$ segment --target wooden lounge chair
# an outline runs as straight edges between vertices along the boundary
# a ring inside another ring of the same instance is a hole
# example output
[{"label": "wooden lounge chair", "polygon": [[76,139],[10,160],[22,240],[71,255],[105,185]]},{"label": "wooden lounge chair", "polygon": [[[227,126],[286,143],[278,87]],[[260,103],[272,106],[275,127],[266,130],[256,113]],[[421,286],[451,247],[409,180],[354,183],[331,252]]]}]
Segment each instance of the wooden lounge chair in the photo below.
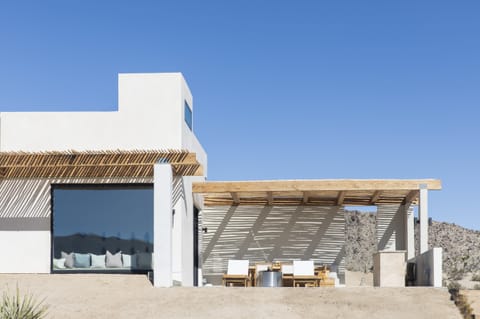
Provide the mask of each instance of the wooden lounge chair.
[{"label": "wooden lounge chair", "polygon": [[293,286],[296,287],[302,286],[309,287],[317,287],[319,278],[315,276],[314,269],[314,263],[311,259],[307,261],[293,261]]},{"label": "wooden lounge chair", "polygon": [[250,285],[249,268],[249,260],[229,260],[228,263],[227,274],[223,274],[223,285],[226,286],[236,286],[234,285],[246,287]]},{"label": "wooden lounge chair", "polygon": [[334,287],[335,285],[335,283],[333,279],[329,277],[330,272],[328,268],[325,266],[323,266],[315,270],[319,273],[317,275],[319,279],[318,284],[321,287]]}]

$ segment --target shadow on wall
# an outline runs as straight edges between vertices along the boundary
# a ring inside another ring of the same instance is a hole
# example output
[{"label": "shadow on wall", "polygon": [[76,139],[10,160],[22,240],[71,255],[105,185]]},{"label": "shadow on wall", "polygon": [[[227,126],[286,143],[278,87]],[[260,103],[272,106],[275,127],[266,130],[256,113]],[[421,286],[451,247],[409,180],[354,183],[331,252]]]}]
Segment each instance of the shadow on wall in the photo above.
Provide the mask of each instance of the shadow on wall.
[{"label": "shadow on wall", "polygon": [[[51,189],[50,185],[55,183],[76,184],[124,183],[152,183],[151,178],[98,178],[94,179],[90,178],[78,178],[74,179],[58,179],[4,180],[0,181],[0,231],[50,231],[51,201]],[[175,188],[179,189],[181,184]],[[176,197],[180,198],[180,194]]]},{"label": "shadow on wall", "polygon": [[377,210],[376,228],[377,236],[378,250],[405,250],[405,216],[409,208],[402,205],[378,205]]},{"label": "shadow on wall", "polygon": [[50,215],[50,183],[46,180],[4,180],[0,182],[0,218],[48,218]]},{"label": "shadow on wall", "polygon": [[208,228],[208,232],[203,235],[202,247],[203,271],[204,276],[218,276],[224,273],[229,259],[247,259],[252,263],[264,261],[270,261],[314,260],[317,264],[336,265],[339,269],[339,277],[343,280],[345,249],[345,224],[344,211],[342,207],[320,206],[214,206],[205,208],[202,212],[202,226]]}]

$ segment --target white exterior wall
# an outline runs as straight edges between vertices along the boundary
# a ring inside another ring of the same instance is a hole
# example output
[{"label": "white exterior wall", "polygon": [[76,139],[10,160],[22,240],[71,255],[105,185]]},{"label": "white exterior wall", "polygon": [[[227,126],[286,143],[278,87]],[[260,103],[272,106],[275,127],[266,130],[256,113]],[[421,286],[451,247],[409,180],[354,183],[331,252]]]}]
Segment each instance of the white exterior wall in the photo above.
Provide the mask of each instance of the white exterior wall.
[{"label": "white exterior wall", "polygon": [[180,73],[168,73],[166,74],[120,74],[118,86],[118,111],[114,112],[13,112],[1,113],[0,144],[0,151],[26,151],[99,150],[161,149],[165,148],[178,149],[182,147],[183,101],[181,91],[184,80]]},{"label": "white exterior wall", "polygon": [[413,259],[408,261],[416,263],[416,286],[421,286],[442,287],[443,268],[442,263],[442,256],[443,252],[442,248],[435,247],[417,256]]},{"label": "white exterior wall", "polygon": [[[187,101],[193,112],[193,98],[181,73],[157,73],[155,74],[120,74],[118,85],[118,111],[108,112],[14,112],[0,113],[0,152],[15,151],[35,152],[39,151],[94,150],[138,150],[185,149],[196,153],[198,161],[202,164],[205,177],[207,171],[207,156],[200,143],[184,121],[184,102]],[[172,232],[172,259],[173,279],[185,285],[193,285],[193,208],[191,186],[193,180],[203,181],[204,177],[176,177],[171,188],[178,193],[172,195],[174,208],[176,212]],[[0,185],[17,184],[15,197],[5,195],[11,187],[4,186],[0,190],[0,224],[14,217],[29,219],[35,217],[37,213],[50,221],[50,182],[46,181],[2,181]],[[50,272],[50,227],[25,237],[9,251],[9,262],[0,264],[0,272],[33,272]],[[27,266],[20,266],[20,251],[36,250],[44,258],[38,258]],[[5,251],[13,235],[13,230],[0,228],[0,250]],[[26,230],[21,229],[20,234],[26,234]],[[181,186],[177,185],[178,180],[182,181]],[[110,182],[94,180],[94,182]]]},{"label": "white exterior wall", "polygon": [[[50,273],[50,231],[34,231],[18,230],[16,231],[0,231],[0,245],[2,252],[2,256],[0,264],[0,273]],[[0,223],[3,221],[0,217]]]},{"label": "white exterior wall", "polygon": [[154,254],[153,258],[154,284],[157,287],[172,287],[172,258],[173,254],[172,247],[172,183],[173,182],[171,165],[167,164],[155,164],[154,169],[154,214],[153,218],[154,224]]}]

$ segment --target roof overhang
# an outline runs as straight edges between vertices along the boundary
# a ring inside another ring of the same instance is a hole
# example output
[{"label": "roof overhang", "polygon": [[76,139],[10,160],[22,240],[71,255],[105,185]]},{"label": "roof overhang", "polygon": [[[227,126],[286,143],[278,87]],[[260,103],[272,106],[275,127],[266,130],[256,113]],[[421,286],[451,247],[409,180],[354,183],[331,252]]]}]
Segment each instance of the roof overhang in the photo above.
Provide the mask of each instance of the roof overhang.
[{"label": "roof overhang", "polygon": [[187,176],[203,176],[203,168],[196,158],[196,154],[183,150],[144,150],[124,151],[120,150],[106,151],[72,151],[61,152],[40,152],[36,153],[26,152],[0,152],[0,179],[41,178],[100,178],[123,177],[153,177],[153,166],[158,162],[171,164],[174,175]]},{"label": "roof overhang", "polygon": [[193,183],[193,193],[204,194],[204,204],[208,206],[219,205],[325,205],[333,206],[340,205],[364,206],[388,204],[398,204],[417,203],[420,189],[441,190],[441,181],[434,179],[421,179],[399,180],[384,179],[380,180],[342,179],[340,180],[286,180],[264,181],[202,182]]}]

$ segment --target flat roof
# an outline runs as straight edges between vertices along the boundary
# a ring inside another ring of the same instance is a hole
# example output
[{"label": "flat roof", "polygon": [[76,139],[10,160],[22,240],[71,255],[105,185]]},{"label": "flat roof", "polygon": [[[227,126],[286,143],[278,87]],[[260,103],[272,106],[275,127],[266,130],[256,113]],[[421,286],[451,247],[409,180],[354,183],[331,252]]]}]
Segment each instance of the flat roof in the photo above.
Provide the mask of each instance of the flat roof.
[{"label": "flat roof", "polygon": [[204,202],[205,206],[226,205],[325,205],[333,206],[338,205],[365,206],[387,204],[398,204],[417,203],[420,189],[441,190],[441,181],[436,179],[344,179],[332,180],[325,180],[272,180],[250,181],[218,181],[196,182],[192,186],[193,193],[204,194]]},{"label": "flat roof", "polygon": [[196,154],[185,150],[140,150],[84,151],[72,151],[59,152],[0,152],[0,179],[39,178],[91,178],[100,177],[104,178],[117,177],[153,177],[153,165],[159,162],[171,163],[174,175],[189,176],[203,176],[203,168],[196,158]]}]

